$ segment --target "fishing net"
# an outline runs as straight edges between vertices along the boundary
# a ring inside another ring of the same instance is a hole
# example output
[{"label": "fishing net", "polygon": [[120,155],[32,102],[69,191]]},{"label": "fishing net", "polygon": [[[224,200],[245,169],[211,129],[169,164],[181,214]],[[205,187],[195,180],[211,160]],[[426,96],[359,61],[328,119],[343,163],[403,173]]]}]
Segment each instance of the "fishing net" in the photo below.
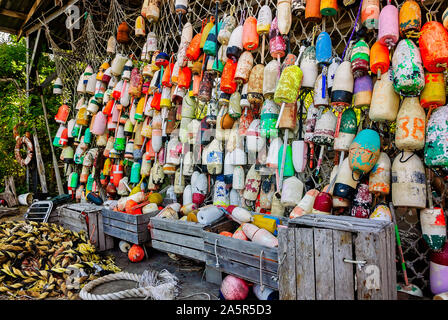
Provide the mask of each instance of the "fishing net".
[{"label": "fishing net", "polygon": [[[64,84],[63,100],[74,107],[77,98],[76,91],[77,81],[87,65],[91,65],[95,70],[106,60],[112,60],[106,50],[109,37],[115,36],[120,23],[126,20],[131,30],[131,43],[127,45],[117,45],[117,52],[134,55],[139,59],[146,37],[136,38],[133,31],[135,20],[140,14],[142,6],[132,7],[117,0],[102,1],[98,0],[84,0],[78,3],[81,7],[82,19],[82,27],[76,39],[66,40],[71,46],[71,50],[61,50],[53,40],[54,35],[49,27],[45,25],[45,33],[52,50],[57,72]],[[359,29],[359,1],[352,6],[348,8],[340,8],[336,16],[327,17],[319,23],[305,22],[303,11],[294,11],[291,29],[289,36],[289,47],[292,53],[298,54],[301,41],[305,39],[314,41],[321,30],[330,33],[334,53],[340,57],[344,54],[349,43],[353,36],[353,29],[356,24]],[[408,272],[409,281],[416,284],[425,290],[428,286],[428,248],[424,246],[418,221],[399,216],[399,226]],[[146,22],[146,30],[154,32],[157,36],[160,49],[168,53],[177,52],[180,43],[179,18],[175,11],[174,0],[163,0],[160,6],[160,20],[156,23]],[[269,5],[275,17],[277,0],[242,0],[240,1],[224,1],[219,6],[218,13],[219,19],[228,14],[233,6],[235,16],[240,24],[249,14],[257,17],[259,9],[265,4]],[[204,20],[215,15],[216,6],[214,1],[206,0],[190,0],[186,16],[182,20],[191,22],[195,33],[200,32]],[[334,165],[334,152],[327,148],[318,178],[314,167],[299,175],[302,180],[312,179],[318,188],[330,183],[329,178]],[[427,0],[421,3],[423,24],[430,19],[441,21],[441,16],[447,2],[439,0]],[[369,45],[372,45],[377,37],[377,30],[369,31]],[[261,46],[254,54],[254,65],[261,62]],[[390,123],[384,130],[384,134],[393,136],[394,124]],[[272,59],[269,52],[268,40],[266,38],[265,64]],[[305,100],[305,106],[308,107],[312,101],[312,91]],[[392,4],[400,8],[405,1],[392,0]],[[397,268],[399,281],[402,280],[401,268]],[[360,111],[356,110],[359,119]],[[366,127],[368,121],[364,121]],[[388,155],[393,159],[392,154]]]}]

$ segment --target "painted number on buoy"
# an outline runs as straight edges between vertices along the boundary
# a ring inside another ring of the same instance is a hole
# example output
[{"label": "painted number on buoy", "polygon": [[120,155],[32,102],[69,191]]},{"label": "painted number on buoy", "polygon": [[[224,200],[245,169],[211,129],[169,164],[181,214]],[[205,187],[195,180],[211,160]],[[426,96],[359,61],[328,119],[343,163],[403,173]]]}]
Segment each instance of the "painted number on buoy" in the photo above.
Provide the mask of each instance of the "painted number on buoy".
[{"label": "painted number on buoy", "polygon": [[367,275],[365,283],[366,288],[369,290],[376,290],[380,289],[380,272],[379,268],[375,265],[367,265],[364,270]]},{"label": "painted number on buoy", "polygon": [[415,118],[413,119],[412,132],[410,132],[408,125],[410,121],[409,116],[404,116],[406,117],[402,117],[396,122],[400,122],[400,127],[402,130],[402,134],[399,138],[398,136],[397,139],[403,139],[407,138],[410,134],[415,139],[419,141],[423,140],[425,135],[424,133],[425,127],[425,123],[423,119],[419,118]]}]

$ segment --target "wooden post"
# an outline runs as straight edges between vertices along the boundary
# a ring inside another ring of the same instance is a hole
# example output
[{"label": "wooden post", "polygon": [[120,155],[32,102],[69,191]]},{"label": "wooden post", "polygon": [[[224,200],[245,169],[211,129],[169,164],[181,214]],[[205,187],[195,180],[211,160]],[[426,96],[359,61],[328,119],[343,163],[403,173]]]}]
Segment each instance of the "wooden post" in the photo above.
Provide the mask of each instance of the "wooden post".
[{"label": "wooden post", "polygon": [[42,190],[42,193],[46,194],[48,191],[45,175],[45,169],[44,164],[42,160],[41,154],[40,147],[38,140],[36,128],[33,125],[33,131],[34,131],[33,135],[33,139],[35,151],[37,167]]},{"label": "wooden post", "polygon": [[[47,117],[47,112],[43,94],[44,93],[40,92],[40,97],[44,113],[44,117],[46,125],[47,132],[50,144],[54,169],[58,190],[59,195],[60,195],[64,194],[64,190],[59,170],[58,165],[57,159],[55,155],[53,146],[51,136],[50,130]],[[36,70],[36,75],[37,79],[36,80],[39,84],[40,86],[39,75],[38,70]]]}]

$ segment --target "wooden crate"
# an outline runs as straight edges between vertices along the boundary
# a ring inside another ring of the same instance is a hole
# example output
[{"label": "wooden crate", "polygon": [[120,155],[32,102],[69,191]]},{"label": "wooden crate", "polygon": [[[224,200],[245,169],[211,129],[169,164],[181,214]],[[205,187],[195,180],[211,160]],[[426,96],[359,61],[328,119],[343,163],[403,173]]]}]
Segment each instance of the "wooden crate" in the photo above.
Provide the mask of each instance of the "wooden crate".
[{"label": "wooden crate", "polygon": [[133,215],[104,208],[103,207],[102,212],[103,225],[104,233],[116,238],[127,241],[133,244],[142,244],[150,240],[150,234],[148,230],[148,225],[150,218],[157,214],[159,212],[137,215]]},{"label": "wooden crate", "polygon": [[151,243],[152,247],[158,250],[179,255],[185,257],[199,261],[205,262],[203,231],[204,230],[219,232],[228,230],[230,225],[235,223],[234,222],[226,219],[222,219],[210,225],[206,225],[193,222],[174,220],[154,217],[150,219],[151,237]]},{"label": "wooden crate", "polygon": [[[254,283],[261,284],[260,273],[260,263],[261,267],[262,284],[275,290],[278,290],[278,277],[277,273],[278,265],[278,248],[272,248],[260,245],[256,243],[232,238],[220,235],[216,233],[204,231],[203,235],[204,241],[204,251],[206,266],[206,281],[220,284],[222,277],[222,273],[230,274]],[[234,231],[238,224],[227,231],[231,230]]]},{"label": "wooden crate", "polygon": [[57,215],[53,219],[66,228],[76,232],[84,231],[87,233],[90,240],[97,248],[100,252],[114,247],[113,239],[104,232],[101,211],[103,207],[87,203],[77,203],[75,204],[70,204],[61,206],[56,209]]},{"label": "wooden crate", "polygon": [[[343,216],[306,215],[299,218],[291,219],[288,228],[279,230],[279,291],[281,300],[397,300],[396,284],[395,251],[394,225],[390,222]],[[354,263],[357,261],[366,263]]]}]

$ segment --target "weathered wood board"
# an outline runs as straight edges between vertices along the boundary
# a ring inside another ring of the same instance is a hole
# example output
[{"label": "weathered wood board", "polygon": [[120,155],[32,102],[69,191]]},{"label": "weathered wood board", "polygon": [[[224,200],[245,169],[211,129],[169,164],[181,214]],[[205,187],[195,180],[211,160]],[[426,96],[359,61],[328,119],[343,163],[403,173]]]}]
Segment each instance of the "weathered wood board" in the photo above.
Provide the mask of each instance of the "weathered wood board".
[{"label": "weathered wood board", "polygon": [[102,224],[104,233],[113,237],[135,244],[142,244],[150,240],[150,234],[148,228],[149,219],[158,213],[158,212],[139,215],[132,215],[125,213],[102,208]]},{"label": "weathered wood board", "polygon": [[289,229],[279,231],[279,287],[280,299],[291,300],[393,300],[397,299],[395,264],[395,241],[393,224],[386,221],[382,221],[343,216],[334,216],[307,215],[289,221]]},{"label": "weathered wood board", "polygon": [[275,290],[278,290],[278,248],[272,248],[260,245],[250,241],[245,241],[224,236],[204,230],[203,234],[204,242],[204,249],[207,269],[233,275],[254,283],[262,284]]},{"label": "weathered wood board", "polygon": [[199,223],[175,220],[154,217],[150,219],[150,226],[152,243],[152,247],[158,250],[179,255],[188,258],[196,260],[201,262],[205,262],[203,231],[204,229],[217,231],[221,232],[227,229],[226,226],[233,222],[228,220],[220,220],[208,226]]}]

